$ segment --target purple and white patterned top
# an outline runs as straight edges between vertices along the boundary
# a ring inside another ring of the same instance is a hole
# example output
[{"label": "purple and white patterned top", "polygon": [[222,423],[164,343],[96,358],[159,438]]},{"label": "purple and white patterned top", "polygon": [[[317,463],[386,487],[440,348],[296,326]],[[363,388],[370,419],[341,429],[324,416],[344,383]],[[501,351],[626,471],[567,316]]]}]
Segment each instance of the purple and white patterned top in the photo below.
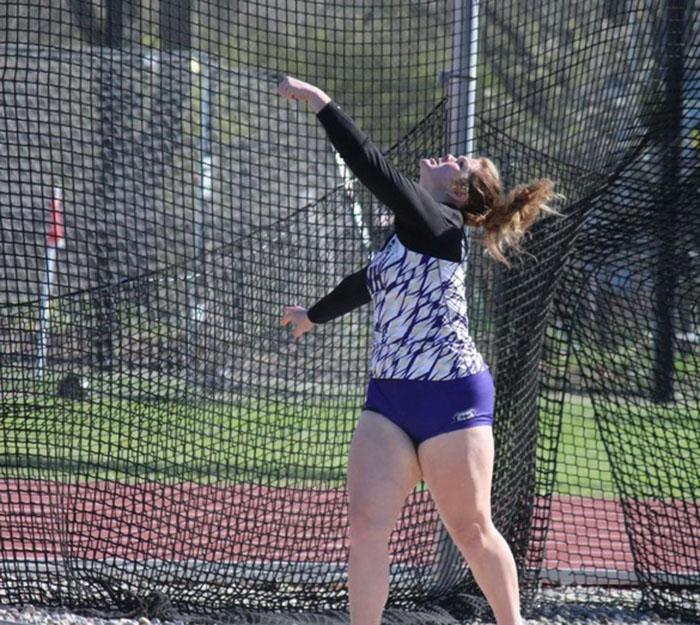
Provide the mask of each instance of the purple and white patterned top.
[{"label": "purple and white patterned top", "polygon": [[336,150],[357,177],[395,215],[395,232],[373,257],[369,265],[346,277],[329,293],[308,309],[309,319],[315,323],[324,323],[373,300],[374,306],[374,329],[370,368],[371,377],[379,379],[450,380],[466,377],[488,368],[469,334],[464,269],[468,246],[463,217],[457,207],[437,200],[425,189],[392,166],[380,151],[337,104],[331,102],[317,114]]},{"label": "purple and white patterned top", "polygon": [[369,372],[374,379],[450,380],[465,377],[488,369],[470,336],[467,313],[464,264],[413,251],[404,246],[397,236],[393,234],[381,250],[374,255],[367,272],[367,282],[374,306],[374,330]]}]

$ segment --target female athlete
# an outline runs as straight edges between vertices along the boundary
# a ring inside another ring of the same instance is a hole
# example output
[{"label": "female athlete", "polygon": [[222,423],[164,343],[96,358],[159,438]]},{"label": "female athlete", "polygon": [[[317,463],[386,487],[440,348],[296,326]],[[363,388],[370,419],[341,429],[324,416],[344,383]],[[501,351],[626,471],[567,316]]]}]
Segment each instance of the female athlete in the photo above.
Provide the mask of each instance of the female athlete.
[{"label": "female athlete", "polygon": [[395,215],[395,232],[374,256],[368,266],[345,278],[334,290],[308,309],[297,306],[286,307],[281,324],[292,324],[294,338],[369,301],[374,303],[374,327],[367,397],[350,445],[348,475],[350,548],[348,577],[351,625],[379,625],[389,590],[389,538],[405,500],[421,478],[426,482],[442,520],[466,560],[489,603],[499,625],[515,625],[521,622],[516,565],[508,544],[492,523],[490,505],[494,450],[492,433],[493,383],[489,370],[468,332],[464,266],[468,246],[467,227],[481,228],[488,254],[507,264],[504,252],[509,246],[518,249],[519,240],[540,212],[552,212],[545,203],[552,197],[552,182],[546,179],[533,181],[502,197],[498,172],[490,159],[455,155],[421,160],[418,184],[395,170],[346,113],[320,88],[287,76],[278,85],[279,96],[306,101],[326,130],[328,137],[355,175]]}]

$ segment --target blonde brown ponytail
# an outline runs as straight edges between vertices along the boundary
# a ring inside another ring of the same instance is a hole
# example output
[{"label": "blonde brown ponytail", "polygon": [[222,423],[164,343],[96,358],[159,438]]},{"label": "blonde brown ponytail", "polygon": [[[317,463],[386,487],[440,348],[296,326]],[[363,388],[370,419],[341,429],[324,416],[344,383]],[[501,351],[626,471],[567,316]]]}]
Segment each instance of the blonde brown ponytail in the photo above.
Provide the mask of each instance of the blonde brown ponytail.
[{"label": "blonde brown ponytail", "polygon": [[505,197],[501,196],[500,180],[496,167],[489,159],[480,158],[482,167],[468,176],[461,177],[453,183],[452,190],[455,194],[466,194],[468,198],[465,204],[461,207],[466,225],[483,229],[483,241],[488,255],[510,267],[509,262],[503,253],[508,249],[521,250],[520,243],[524,235],[540,214],[558,214],[546,204],[556,196],[552,181],[546,178],[534,180],[513,189]]},{"label": "blonde brown ponytail", "polygon": [[511,266],[504,254],[506,249],[511,248],[517,251],[521,251],[520,242],[527,231],[540,213],[555,213],[546,203],[553,197],[553,182],[548,179],[538,179],[517,187],[508,193],[505,198],[499,198],[483,222],[484,236],[484,243],[490,256],[508,266]]}]

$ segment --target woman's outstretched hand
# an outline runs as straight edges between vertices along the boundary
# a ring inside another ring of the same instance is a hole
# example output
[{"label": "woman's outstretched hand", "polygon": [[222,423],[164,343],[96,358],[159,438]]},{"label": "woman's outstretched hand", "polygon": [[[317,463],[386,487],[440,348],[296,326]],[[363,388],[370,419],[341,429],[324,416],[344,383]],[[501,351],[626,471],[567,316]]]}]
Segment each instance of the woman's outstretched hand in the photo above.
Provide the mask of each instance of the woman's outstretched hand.
[{"label": "woman's outstretched hand", "polygon": [[277,93],[282,97],[289,99],[295,99],[307,102],[310,108],[314,113],[318,113],[331,99],[327,94],[317,87],[305,82],[289,76],[285,76],[280,82],[277,89]]},{"label": "woman's outstretched hand", "polygon": [[285,326],[291,323],[293,324],[292,333],[293,338],[297,339],[303,334],[312,328],[315,324],[309,320],[307,310],[298,306],[287,306],[280,323]]}]

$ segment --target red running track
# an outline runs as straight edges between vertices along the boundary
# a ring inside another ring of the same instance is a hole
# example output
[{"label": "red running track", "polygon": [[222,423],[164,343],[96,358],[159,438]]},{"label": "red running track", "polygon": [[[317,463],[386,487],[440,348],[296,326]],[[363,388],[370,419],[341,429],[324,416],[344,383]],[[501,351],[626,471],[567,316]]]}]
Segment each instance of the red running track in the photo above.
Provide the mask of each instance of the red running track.
[{"label": "red running track", "polygon": [[[275,560],[318,562],[337,562],[346,560],[346,498],[343,490],[242,485],[222,485],[96,482],[78,484],[41,480],[0,479],[0,559],[48,559],[66,557],[90,559],[121,558],[195,559],[212,561]],[[543,569],[596,569],[633,570],[633,561],[620,504],[616,500],[575,497],[554,497]],[[693,570],[700,559],[698,504],[674,501],[640,504],[639,521],[634,524],[637,539],[657,546],[650,552],[660,566],[669,549],[674,551],[674,570]],[[428,492],[416,492],[405,506],[391,542],[394,563],[429,564],[434,560],[437,517]],[[679,552],[687,558],[688,567],[677,561]],[[403,540],[410,532],[412,539],[409,545]]]}]

